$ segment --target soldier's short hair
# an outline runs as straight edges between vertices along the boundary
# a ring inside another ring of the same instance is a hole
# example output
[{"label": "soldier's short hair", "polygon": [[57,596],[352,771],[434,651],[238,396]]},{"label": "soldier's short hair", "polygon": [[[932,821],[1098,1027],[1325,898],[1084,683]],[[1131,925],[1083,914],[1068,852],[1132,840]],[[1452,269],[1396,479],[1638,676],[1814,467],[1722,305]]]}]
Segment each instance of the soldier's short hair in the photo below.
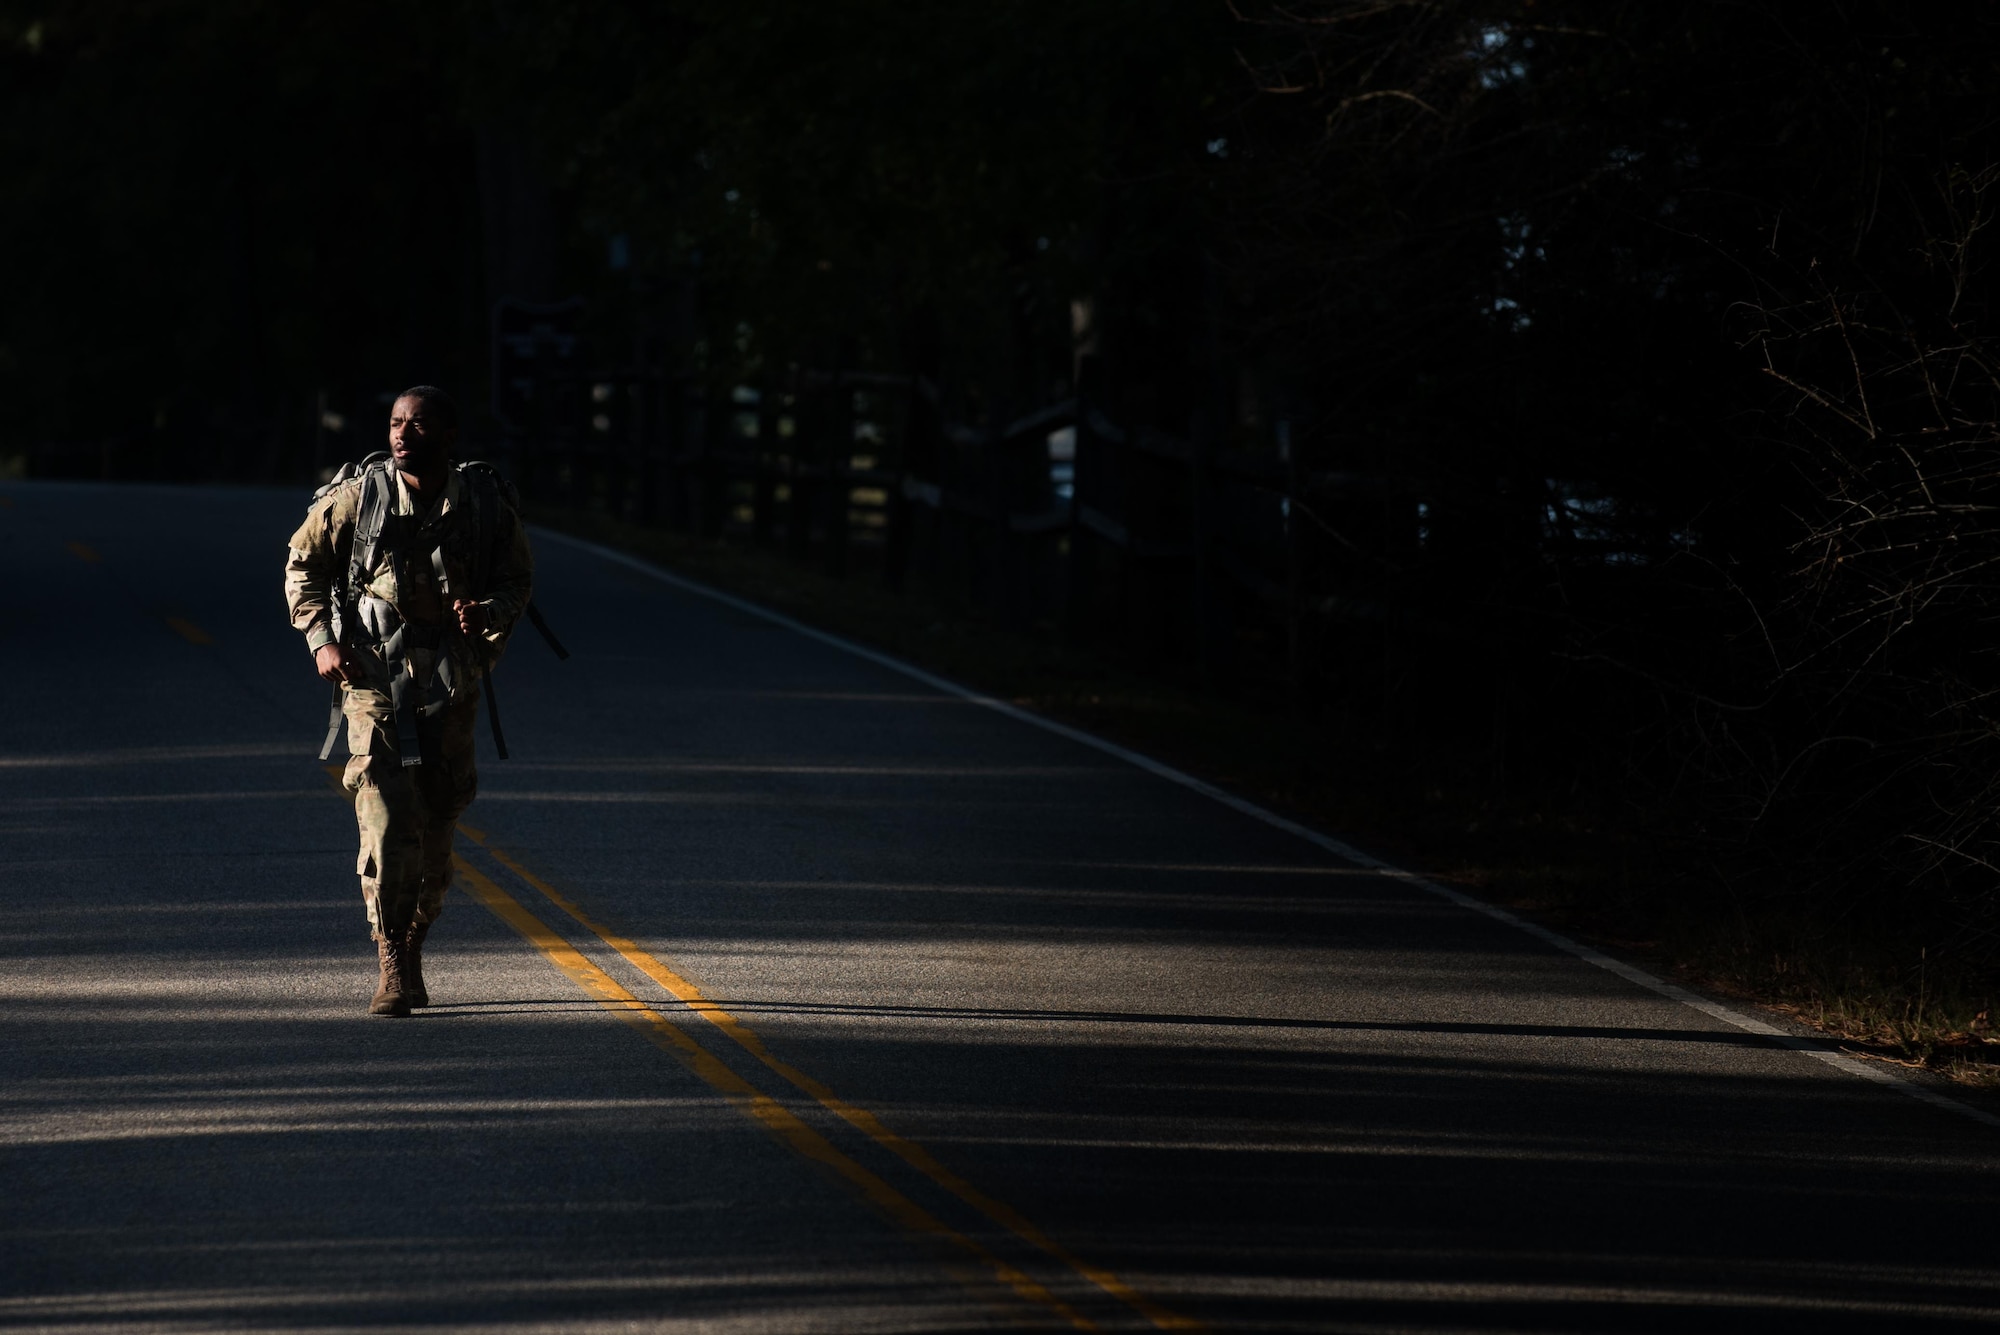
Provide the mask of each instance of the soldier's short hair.
[{"label": "soldier's short hair", "polygon": [[428,413],[435,416],[442,427],[453,428],[459,426],[459,413],[455,402],[449,394],[439,387],[428,385],[418,385],[402,391],[397,398],[416,398],[423,403]]}]

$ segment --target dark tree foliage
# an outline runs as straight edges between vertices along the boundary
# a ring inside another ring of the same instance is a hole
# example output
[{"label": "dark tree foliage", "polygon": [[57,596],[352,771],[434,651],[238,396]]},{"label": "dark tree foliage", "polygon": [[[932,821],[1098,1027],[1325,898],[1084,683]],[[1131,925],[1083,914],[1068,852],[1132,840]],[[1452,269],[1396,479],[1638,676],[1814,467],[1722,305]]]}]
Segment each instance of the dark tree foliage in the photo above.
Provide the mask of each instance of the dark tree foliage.
[{"label": "dark tree foliage", "polygon": [[343,398],[412,374],[457,379],[482,339],[460,294],[478,279],[478,224],[471,187],[474,165],[451,83],[440,74],[442,33],[422,15],[381,3],[302,7],[258,3],[182,4],[80,0],[56,7],[8,4],[0,21],[0,244],[9,258],[9,295],[0,312],[0,426],[13,446],[51,439],[102,446],[107,469],[140,476],[273,475],[297,472],[313,438],[320,393]]},{"label": "dark tree foliage", "polygon": [[1340,467],[1409,476],[1435,507],[1426,551],[1356,564],[1349,577],[1394,607],[1429,610],[1463,652],[1430,654],[1412,687],[1427,700],[1498,687],[1493,721],[1566,769],[1646,806],[1677,797],[1719,845],[1762,855],[1770,884],[1844,914],[1982,952],[2000,921],[1995,885],[1989,489],[1995,468],[1992,356],[1980,327],[1992,281],[1983,257],[1999,145],[1989,91],[2000,56],[2000,23],[1976,10],[1900,3],[1523,3],[1337,2],[1258,11],[1255,72],[1266,95],[1247,103],[1227,220],[1242,336],[1319,398],[1311,450]]},{"label": "dark tree foliage", "polygon": [[1900,216],[1909,250],[1899,255],[1806,256],[1790,264],[1772,263],[1743,319],[1767,373],[1789,393],[1784,421],[1809,497],[1793,524],[1796,584],[1777,609],[1773,675],[1797,719],[1764,786],[1759,835],[1781,847],[1811,844],[1828,866],[1861,885],[1910,887],[1906,901],[1938,915],[1938,935],[1958,950],[1990,959],[2000,944],[2000,786],[1995,777],[2000,761],[2000,645],[1994,633],[2000,588],[2000,346],[1986,329],[1996,172],[1953,165],[1930,181],[1901,182],[1887,211]]},{"label": "dark tree foliage", "polygon": [[[474,0],[416,10],[366,3],[313,11],[262,1],[88,0],[50,10],[16,0],[0,8],[5,198],[0,235],[28,280],[0,316],[0,426],[9,441],[118,439],[131,469],[172,471],[160,458],[225,440],[290,461],[316,392],[372,408],[377,387],[429,376],[465,386],[483,377],[486,303],[500,296],[589,295],[600,315],[630,304],[631,274],[606,272],[606,243],[623,236],[640,278],[701,281],[701,341],[717,363],[813,358],[844,339],[849,357],[892,366],[904,355],[912,324],[953,326],[969,358],[1016,357],[1023,319],[1039,343],[1067,341],[1071,295],[1132,272],[1191,221],[1175,171],[1200,149],[1199,123],[1230,77],[1231,14],[1206,0],[1078,6],[1023,0],[952,11],[763,0],[728,6],[565,0]],[[1027,381],[1068,358],[1060,348],[1019,373]],[[186,475],[213,473],[220,459],[205,453]]]},{"label": "dark tree foliage", "polygon": [[[645,263],[667,271],[698,263],[715,358],[827,361],[842,342],[845,358],[893,370],[906,357],[913,323],[951,325],[954,345],[996,379],[1035,379],[1045,363],[1068,364],[1069,299],[1108,284],[1131,288],[1162,248],[1186,247],[1196,220],[1183,179],[1220,91],[1231,82],[1231,15],[1208,0],[1146,5],[1121,0],[1082,6],[1035,0],[916,10],[884,0],[830,6],[803,0],[749,0],[741,5],[660,7],[650,21],[676,38],[651,45],[652,58],[608,84],[594,78],[629,49],[634,21],[621,6],[566,9],[558,41],[532,25],[515,30],[515,43],[540,52],[553,77],[541,88],[566,148],[562,166],[596,228],[642,236]],[[1017,367],[1020,320],[1033,324],[1034,367]],[[589,87],[563,77],[564,64],[593,73]]]}]

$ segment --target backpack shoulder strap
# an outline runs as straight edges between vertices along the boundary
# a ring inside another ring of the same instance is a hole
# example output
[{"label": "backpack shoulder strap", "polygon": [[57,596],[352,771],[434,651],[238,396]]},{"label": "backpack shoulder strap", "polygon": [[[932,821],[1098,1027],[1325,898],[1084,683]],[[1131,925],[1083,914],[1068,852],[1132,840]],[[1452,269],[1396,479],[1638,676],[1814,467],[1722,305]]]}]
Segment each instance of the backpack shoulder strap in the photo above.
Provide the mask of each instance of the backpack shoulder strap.
[{"label": "backpack shoulder strap", "polygon": [[380,463],[370,461],[360,470],[361,494],[350,559],[350,588],[359,588],[373,568],[378,557],[382,535],[391,505],[391,484],[386,454]]},{"label": "backpack shoulder strap", "polygon": [[[358,465],[346,462],[314,496],[315,502],[344,485],[359,480],[360,499],[345,576],[333,588],[332,622],[336,643],[346,644],[355,623],[355,607],[359,594],[375,564],[391,500],[390,457],[386,451],[371,454]],[[342,684],[334,683],[328,728],[319,757],[323,762],[330,756],[344,721]],[[418,753],[408,748],[414,734],[401,737],[406,756]]]}]

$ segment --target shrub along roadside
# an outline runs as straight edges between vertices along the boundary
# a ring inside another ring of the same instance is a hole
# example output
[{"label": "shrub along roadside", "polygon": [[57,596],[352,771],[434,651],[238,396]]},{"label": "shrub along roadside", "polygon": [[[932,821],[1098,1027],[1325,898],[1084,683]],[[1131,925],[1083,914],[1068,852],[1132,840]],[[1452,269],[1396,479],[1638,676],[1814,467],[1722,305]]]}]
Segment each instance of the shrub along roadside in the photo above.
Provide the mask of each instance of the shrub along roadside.
[{"label": "shrub along roadside", "polygon": [[1109,654],[1062,644],[1052,633],[1003,630],[963,607],[919,591],[894,595],[860,578],[838,580],[765,551],[638,526],[596,513],[539,509],[532,520],[622,550],[1157,758],[1404,865],[1560,928],[1685,983],[1798,1019],[1861,1054],[1945,1074],[1967,1083],[2000,1084],[2000,1042],[1985,1030],[1993,979],[1962,965],[1940,965],[1914,936],[1905,939],[1882,922],[1816,912],[1818,901],[1697,833],[1697,822],[1669,806],[1630,804],[1614,793],[1545,787],[1493,775],[1488,754],[1458,751],[1441,741],[1362,736],[1349,725],[1212,694]]}]

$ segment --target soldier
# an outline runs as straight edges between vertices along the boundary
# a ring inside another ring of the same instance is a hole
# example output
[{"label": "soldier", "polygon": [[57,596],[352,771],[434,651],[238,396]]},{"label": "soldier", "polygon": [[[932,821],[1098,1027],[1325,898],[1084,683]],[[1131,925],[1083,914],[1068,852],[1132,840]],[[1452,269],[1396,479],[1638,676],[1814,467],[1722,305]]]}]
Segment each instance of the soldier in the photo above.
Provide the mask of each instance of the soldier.
[{"label": "soldier", "polygon": [[292,624],[304,633],[320,676],[334,684],[336,712],[327,741],[344,718],[350,752],[343,783],[353,798],[360,836],[359,876],[369,925],[377,946],[381,976],[369,1013],[403,1017],[429,1001],[422,974],[422,945],[452,878],[451,852],[456,822],[476,793],[473,732],[482,676],[492,668],[531,596],[532,558],[510,491],[486,465],[453,465],[459,417],[448,394],[421,385],[402,394],[390,409],[389,452],[321,490],[290,544],[284,583]]}]

